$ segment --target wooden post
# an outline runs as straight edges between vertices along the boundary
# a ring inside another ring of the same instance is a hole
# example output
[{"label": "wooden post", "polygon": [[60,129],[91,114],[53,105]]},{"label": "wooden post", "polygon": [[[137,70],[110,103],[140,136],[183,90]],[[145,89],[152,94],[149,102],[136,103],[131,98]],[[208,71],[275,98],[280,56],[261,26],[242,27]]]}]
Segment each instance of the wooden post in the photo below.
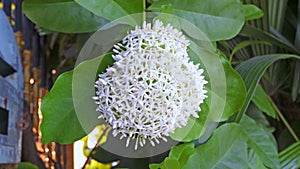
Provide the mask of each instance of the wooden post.
[{"label": "wooden post", "polygon": [[40,71],[39,67],[40,63],[40,59],[38,58],[42,57],[44,45],[41,41],[43,37],[41,37],[37,34],[39,33],[35,31],[33,39],[33,45],[34,43],[33,50],[33,69],[32,67],[33,78],[35,82],[33,85],[33,101],[32,99],[33,105],[33,109],[32,109],[34,125],[33,127],[37,129],[39,129],[39,124],[38,105],[39,94],[40,78]]},{"label": "wooden post", "polygon": [[24,34],[24,42],[23,61],[24,82],[24,99],[27,104],[31,103],[30,102],[30,77],[31,77],[32,53],[31,48],[32,50],[32,39],[31,41],[32,35],[32,24],[28,19],[28,18],[24,16],[24,30],[23,28]]},{"label": "wooden post", "polygon": [[74,153],[73,144],[69,144],[67,145],[63,145],[65,150],[64,157],[65,158],[63,166],[65,167],[63,168],[74,168]]}]

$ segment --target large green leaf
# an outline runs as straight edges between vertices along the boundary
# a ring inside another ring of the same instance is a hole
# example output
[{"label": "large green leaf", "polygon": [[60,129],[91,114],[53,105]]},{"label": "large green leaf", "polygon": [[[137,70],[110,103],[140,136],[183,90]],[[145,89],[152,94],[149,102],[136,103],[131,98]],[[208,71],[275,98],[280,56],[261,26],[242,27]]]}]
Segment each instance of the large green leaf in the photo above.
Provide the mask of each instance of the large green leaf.
[{"label": "large green leaf", "polygon": [[217,129],[210,140],[206,143],[197,147],[195,153],[191,155],[187,161],[186,165],[183,166],[183,169],[201,168],[202,169],[227,169],[236,168],[243,169],[243,168],[247,169],[249,168],[247,152],[247,143],[246,145],[247,138],[244,133],[243,129],[237,124],[233,123],[231,124],[227,124],[223,125]]},{"label": "large green leaf", "polygon": [[[93,87],[88,88],[87,86],[94,86],[94,84],[96,76],[86,76],[92,74],[90,73],[96,69],[96,72],[105,70],[106,67],[112,63],[111,54],[107,54],[82,63],[77,66],[74,71],[66,72],[59,76],[51,90],[44,98],[41,106],[41,110],[43,115],[43,120],[41,125],[41,129],[43,137],[42,139],[43,143],[54,142],[65,144],[71,143],[77,140],[86,135],[88,131],[92,130],[97,123],[96,103],[95,105],[91,99],[94,94],[95,90]],[[76,72],[76,80],[80,80],[79,85],[84,84],[81,89],[80,98],[74,98],[73,96],[74,72]],[[87,108],[83,112],[79,112],[75,109],[74,104],[74,99],[76,104],[85,103],[80,106]],[[94,80],[93,82],[89,81],[86,81],[85,77],[90,77]],[[82,126],[85,121],[88,121],[88,125]],[[93,84],[85,85],[89,82]],[[78,116],[81,120],[79,122]]]},{"label": "large green leaf", "polygon": [[277,146],[272,143],[272,138],[270,138],[268,134],[261,126],[257,125],[255,121],[249,117],[244,115],[240,123],[243,128],[245,131],[248,137],[248,143],[250,147],[254,150],[260,159],[264,164],[265,165],[273,169],[279,168],[279,162],[277,150]]},{"label": "large green leaf", "polygon": [[247,90],[246,101],[242,108],[239,112],[234,118],[235,121],[240,121],[245,112],[246,111],[255,91],[258,84],[261,78],[269,66],[271,65],[278,60],[282,59],[295,58],[300,59],[300,57],[295,55],[285,54],[269,54],[271,55],[258,56],[250,59],[242,63],[236,67],[236,69],[240,74],[244,80]]},{"label": "large green leaf", "polygon": [[279,156],[280,160],[281,168],[284,169],[299,168],[300,166],[300,142],[296,142],[281,152],[280,152]]},{"label": "large green leaf", "polygon": [[42,102],[41,109],[43,116],[43,120],[41,125],[42,139],[43,143],[46,143],[54,141],[60,143],[70,143],[75,141],[87,134],[84,131],[81,127],[76,115],[73,105],[72,90],[72,81],[73,71],[67,72],[60,75],[56,81],[50,92],[44,97]]},{"label": "large green leaf", "polygon": [[22,8],[24,13],[31,21],[42,27],[55,31],[69,33],[76,33],[91,32],[95,31],[108,22],[106,19],[98,17],[91,12],[82,7],[72,0],[24,0]]},{"label": "large green leaf", "polygon": [[210,40],[215,41],[229,39],[233,37],[238,34],[242,27],[244,23],[244,18],[243,5],[239,2],[241,1],[233,0],[182,0],[160,0],[153,3],[148,9],[155,11],[160,11],[162,6],[172,4],[174,15],[184,18],[196,25],[202,31],[207,35]]},{"label": "large green leaf", "polygon": [[265,166],[274,169],[279,168],[279,162],[276,144],[274,144],[273,139],[268,132],[248,116],[244,116],[240,124],[232,123],[223,125],[216,130],[211,138],[208,142],[197,147],[195,152],[193,143],[188,143],[173,147],[170,152],[169,157],[173,161],[166,160],[159,164],[150,165],[152,169],[163,168],[167,163],[176,162],[173,160],[177,159],[176,164],[180,164],[184,168],[210,168],[249,168],[266,168]]},{"label": "large green leaf", "polygon": [[[102,1],[96,0],[75,0],[78,4],[85,8],[93,13],[98,16],[106,19],[112,21],[131,14],[138,13],[142,13],[144,8],[144,1],[140,0],[130,0],[132,1],[124,0],[100,0]],[[142,19],[142,15],[140,14],[134,17],[139,22],[132,22],[131,18],[128,17],[126,23],[127,25],[129,21],[130,22],[135,25],[141,21]]]}]

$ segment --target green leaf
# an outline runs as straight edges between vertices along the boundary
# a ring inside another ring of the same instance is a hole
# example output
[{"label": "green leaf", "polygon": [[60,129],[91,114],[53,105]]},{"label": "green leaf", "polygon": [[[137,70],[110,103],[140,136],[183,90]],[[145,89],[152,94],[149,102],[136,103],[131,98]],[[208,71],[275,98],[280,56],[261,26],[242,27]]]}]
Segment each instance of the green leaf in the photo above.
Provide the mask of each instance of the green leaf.
[{"label": "green leaf", "polygon": [[287,148],[281,152],[280,151],[279,157],[280,159],[281,169],[285,169],[298,168],[300,167],[300,142],[297,142],[291,145]]},{"label": "green leaf", "polygon": [[95,31],[108,22],[108,21],[103,18],[98,17],[89,11],[82,7],[72,0],[24,0],[22,8],[26,16],[33,22],[40,26],[53,31],[68,33],[78,33],[91,32]]},{"label": "green leaf", "polygon": [[261,126],[257,125],[255,121],[249,117],[244,115],[240,123],[243,128],[245,131],[248,137],[248,143],[251,148],[255,151],[260,159],[264,164],[265,165],[273,169],[279,168],[279,162],[277,150],[277,146],[273,144],[272,143],[272,138],[270,138],[268,134]]},{"label": "green leaf", "polygon": [[98,74],[105,72],[107,67],[112,65],[114,61],[112,58],[112,53],[107,53],[101,56],[81,63],[73,70],[72,89],[73,104],[75,109],[76,114],[79,120],[80,124],[87,134],[98,124],[104,124],[104,119],[98,119],[99,114],[96,110],[97,106],[92,98],[96,94],[94,86],[97,78],[98,80]]},{"label": "green leaf", "polygon": [[161,169],[180,169],[180,165],[177,159],[172,158],[170,157],[166,157],[163,164],[161,165]]},{"label": "green leaf", "polygon": [[[41,125],[42,139],[43,143],[56,142],[63,144],[71,143],[85,136],[99,122],[97,117],[96,106],[91,98],[94,94],[95,90],[93,87],[87,89],[87,86],[94,86],[96,76],[92,76],[92,71],[99,69],[98,71],[103,71],[106,67],[112,63],[111,54],[106,54],[88,61],[83,62],[80,64],[72,71],[61,74],[50,91],[43,99],[41,109],[43,116],[43,120]],[[74,97],[74,88],[81,97]],[[79,80],[78,85],[74,85],[74,75],[76,80]],[[84,108],[84,111],[75,107],[76,105]],[[82,84],[80,92],[76,87],[80,86]],[[87,80],[87,78],[93,79],[93,83],[91,80]]]},{"label": "green leaf", "polygon": [[272,141],[272,143],[275,147],[277,144],[277,142],[273,134],[273,133],[275,130],[275,128],[271,126],[271,125],[267,119],[264,113],[260,110],[258,108],[255,104],[250,104],[248,108],[246,113],[247,115],[248,116],[254,120],[255,120],[256,124],[258,125],[263,129],[264,129],[271,139]]},{"label": "green leaf", "polygon": [[222,63],[223,69],[225,73],[226,83],[226,96],[224,97],[221,96],[213,90],[209,89],[208,90],[209,93],[212,93],[212,95],[218,95],[219,99],[221,99],[225,104],[224,110],[221,112],[213,112],[209,114],[209,118],[212,119],[217,122],[226,120],[235,113],[239,111],[243,105],[245,101],[246,95],[246,89],[243,80],[238,73],[234,70],[229,62],[223,58],[222,59],[222,54],[220,54],[220,59]]},{"label": "green leaf", "polygon": [[229,124],[225,124],[220,127],[216,130],[211,139],[205,144],[201,145],[197,147],[195,153],[190,156],[187,162],[183,167],[183,169],[201,168],[206,169],[215,169],[220,168],[224,169],[235,168],[243,169],[244,168],[248,169],[249,166],[247,156],[247,143],[246,145],[247,138],[244,133],[243,129],[238,124],[233,123]]},{"label": "green leaf", "polygon": [[106,19],[112,21],[128,15],[130,14],[143,12],[143,1],[139,0],[130,0],[132,1],[124,0],[100,0],[102,1],[96,0],[88,0],[90,1],[82,0],[75,0],[78,4],[85,8],[93,13],[98,16]]},{"label": "green leaf", "polygon": [[180,169],[180,166],[178,160],[174,159],[175,158],[166,157],[162,163],[158,164],[150,164],[149,167],[151,169]]},{"label": "green leaf", "polygon": [[250,40],[248,41],[244,41],[236,45],[232,51],[231,55],[229,57],[230,63],[232,60],[232,58],[235,53],[241,49],[251,45],[258,44],[270,45],[272,44],[266,41],[258,41]]},{"label": "green leaf", "polygon": [[199,114],[199,118],[197,118],[197,119],[193,117],[188,120],[187,125],[180,128],[176,128],[174,132],[175,133],[170,133],[170,136],[173,140],[185,142],[189,142],[198,138],[203,134],[206,129],[207,125],[208,125],[207,120],[209,110],[207,102],[211,99],[207,98],[201,106],[201,110],[202,110]]},{"label": "green leaf", "polygon": [[239,111],[245,102],[246,96],[246,88],[243,80],[239,74],[233,69],[229,62],[224,59],[222,59],[222,63],[224,67],[226,78],[226,85],[227,83],[226,92],[226,99],[225,108],[221,118],[220,121],[224,121],[226,120],[235,113]]},{"label": "green leaf", "polygon": [[20,164],[19,162],[17,169],[37,169],[39,168],[35,165],[29,162],[21,162]]},{"label": "green leaf", "polygon": [[[184,164],[185,164],[189,157],[189,156],[195,152],[194,144],[192,143],[186,143],[176,146],[172,147],[170,151],[169,155],[162,163],[158,164],[151,164],[149,165],[150,169],[156,169],[163,168],[164,166],[168,166],[172,165],[169,163],[174,163],[174,167],[175,166],[179,169],[181,169]],[[175,168],[171,168],[169,169],[173,169]]]},{"label": "green leaf", "polygon": [[269,99],[270,99],[268,95],[265,92],[261,86],[257,86],[257,87],[253,96],[252,100],[254,103],[259,109],[267,114],[272,117],[275,118],[277,117],[277,114],[275,109]]},{"label": "green leaf", "polygon": [[[181,20],[182,22],[182,18],[180,18],[174,15],[173,8],[171,4],[167,4],[169,5],[163,5],[161,8],[161,13],[152,20],[156,21],[154,20],[159,20],[163,22],[165,26],[166,25],[171,24],[173,27],[179,30],[183,29],[182,28],[180,21]],[[190,31],[188,30],[182,30],[184,31]],[[185,32],[187,33],[189,32]]]},{"label": "green leaf", "polygon": [[244,80],[247,90],[246,101],[242,108],[234,118],[234,120],[238,122],[242,117],[245,113],[252,98],[259,82],[261,78],[269,66],[271,65],[278,60],[291,58],[295,58],[300,59],[300,57],[296,55],[284,54],[269,54],[271,55],[258,56],[250,59],[242,63],[236,67],[236,69],[240,74]]},{"label": "green leaf", "polygon": [[41,109],[43,116],[43,120],[41,126],[42,138],[43,144],[48,143],[54,141],[60,143],[71,143],[77,140],[87,134],[84,131],[81,127],[76,115],[73,105],[72,90],[72,80],[73,72],[71,71],[62,74],[58,77],[54,85],[49,93],[44,97],[42,102]]},{"label": "green leaf", "polygon": [[129,0],[131,1],[125,0],[114,0],[117,4],[121,6],[128,14],[141,13],[144,11],[144,5],[143,0]]},{"label": "green leaf", "polygon": [[189,157],[189,156],[195,152],[195,147],[193,143],[184,143],[186,144],[182,144],[174,147],[170,150],[169,157],[170,157],[174,158],[178,160],[181,167],[185,164]]},{"label": "green leaf", "polygon": [[162,165],[163,164],[150,164],[149,167],[151,169],[160,169]]},{"label": "green leaf", "polygon": [[274,45],[281,47],[290,51],[294,53],[298,53],[296,48],[288,41],[282,40],[267,32],[261,30],[253,26],[249,25],[246,24],[243,28],[239,34],[239,35],[254,38],[256,38],[260,40],[267,41],[273,44]]},{"label": "green leaf", "polygon": [[[209,87],[208,88],[208,94],[212,96],[217,96],[220,101],[221,99],[221,102],[225,103],[225,105],[224,109],[217,111],[210,112],[209,117],[208,117],[210,120],[218,122],[227,120],[227,119],[235,113],[239,111],[243,105],[245,101],[246,94],[246,90],[245,85],[242,78],[240,76],[232,67],[230,63],[226,60],[225,61],[226,56],[222,53],[218,51],[218,52],[213,53],[217,55],[219,59],[218,62],[221,62],[222,66],[222,70],[218,70],[214,70],[213,74],[210,73],[209,76],[218,77],[222,73],[221,71],[225,72],[225,79],[222,79],[226,82],[222,82],[227,86],[223,86],[221,87],[226,87],[226,90],[224,90],[225,94],[223,97],[222,94],[219,90],[214,90]],[[204,57],[202,56],[194,56],[192,55],[190,59],[196,63],[199,63],[199,58]],[[208,65],[211,70],[212,65],[217,63],[207,63],[204,65]],[[206,53],[205,52],[206,57],[211,57],[214,55],[212,53],[211,56],[210,56]],[[208,104],[208,108],[211,109],[213,105]],[[208,79],[209,83],[215,83],[209,80]],[[222,83],[221,81],[217,81],[215,82]],[[196,58],[199,57],[198,59]]]},{"label": "green leaf", "polygon": [[241,1],[233,0],[182,0],[160,0],[153,3],[148,9],[156,12],[161,10],[161,6],[172,4],[173,8],[174,15],[181,17],[191,22],[195,25],[202,31],[206,34],[211,41],[217,41],[222,40],[229,39],[237,35],[241,29],[244,23],[244,18],[243,5],[239,2]]},{"label": "green leaf", "polygon": [[258,19],[264,16],[264,14],[262,10],[256,6],[251,4],[246,4],[244,5],[243,6],[244,10],[244,14],[245,20],[246,21],[257,19]]},{"label": "green leaf", "polygon": [[158,164],[150,164],[149,167],[151,169],[181,169],[180,165],[177,159],[169,157],[166,157],[162,163]]}]

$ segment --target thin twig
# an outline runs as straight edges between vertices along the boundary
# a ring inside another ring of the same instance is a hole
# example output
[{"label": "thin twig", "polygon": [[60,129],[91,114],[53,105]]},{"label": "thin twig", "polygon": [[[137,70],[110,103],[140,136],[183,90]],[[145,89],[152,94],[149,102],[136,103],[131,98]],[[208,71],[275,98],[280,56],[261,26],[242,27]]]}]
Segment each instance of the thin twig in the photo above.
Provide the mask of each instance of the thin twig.
[{"label": "thin twig", "polygon": [[82,169],[85,169],[86,165],[88,164],[91,159],[91,157],[93,153],[98,147],[100,142],[104,136],[105,134],[109,129],[109,127],[106,127],[97,141],[96,145],[94,146],[87,158],[84,165],[83,165]]}]

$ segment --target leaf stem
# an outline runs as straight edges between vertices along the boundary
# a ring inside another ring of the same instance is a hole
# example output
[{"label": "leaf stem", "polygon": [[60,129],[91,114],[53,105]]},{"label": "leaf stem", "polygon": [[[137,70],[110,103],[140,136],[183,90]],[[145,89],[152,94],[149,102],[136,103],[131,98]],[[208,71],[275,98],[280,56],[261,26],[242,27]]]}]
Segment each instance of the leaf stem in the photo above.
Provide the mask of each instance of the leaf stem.
[{"label": "leaf stem", "polygon": [[299,139],[289,124],[281,112],[270,97],[271,96],[268,96],[269,100],[272,104],[272,105],[278,114],[279,117],[287,128],[295,140],[296,141],[297,141],[298,143]]},{"label": "leaf stem", "polygon": [[90,152],[90,153],[87,158],[82,168],[83,169],[85,169],[86,165],[88,164],[91,159],[91,157],[93,153],[98,147],[100,142],[104,136],[105,134],[109,129],[109,127],[106,127],[97,141],[97,143],[96,144]]}]

